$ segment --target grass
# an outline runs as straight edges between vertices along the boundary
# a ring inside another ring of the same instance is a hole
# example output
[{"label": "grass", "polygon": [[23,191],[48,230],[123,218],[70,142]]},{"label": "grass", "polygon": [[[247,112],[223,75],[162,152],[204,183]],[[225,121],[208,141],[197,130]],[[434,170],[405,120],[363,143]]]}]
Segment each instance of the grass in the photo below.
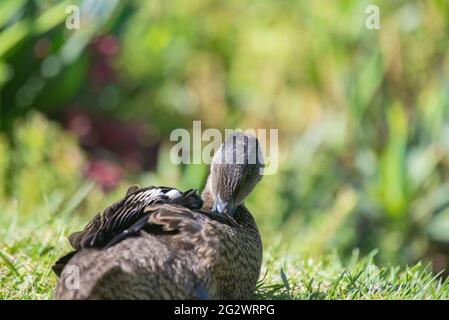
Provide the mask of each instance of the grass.
[{"label": "grass", "polygon": [[420,263],[402,268],[398,266],[385,268],[378,267],[373,261],[376,251],[360,259],[355,249],[353,257],[344,265],[336,253],[327,254],[318,260],[289,257],[284,256],[281,260],[272,256],[270,251],[265,257],[263,271],[264,276],[259,282],[256,298],[263,299],[407,299],[449,299],[449,281],[440,279],[437,275],[432,274],[430,266],[424,266]]},{"label": "grass", "polygon": [[[419,264],[402,268],[398,267],[380,268],[372,261],[376,252],[360,259],[355,249],[351,259],[343,263],[336,253],[329,253],[316,260],[309,258],[289,256],[274,245],[265,250],[264,263],[255,298],[260,299],[449,299],[449,281],[440,279],[437,275],[432,274],[430,267]],[[0,235],[3,240],[0,245],[0,299],[50,299],[57,280],[50,267],[56,259],[69,249],[66,239],[66,234],[81,227],[87,221],[88,216],[73,215],[74,210],[82,200],[85,190],[81,190],[69,201],[62,214],[56,215],[48,213],[48,216],[36,215],[25,222],[18,220],[17,215],[7,214],[0,219]]]}]

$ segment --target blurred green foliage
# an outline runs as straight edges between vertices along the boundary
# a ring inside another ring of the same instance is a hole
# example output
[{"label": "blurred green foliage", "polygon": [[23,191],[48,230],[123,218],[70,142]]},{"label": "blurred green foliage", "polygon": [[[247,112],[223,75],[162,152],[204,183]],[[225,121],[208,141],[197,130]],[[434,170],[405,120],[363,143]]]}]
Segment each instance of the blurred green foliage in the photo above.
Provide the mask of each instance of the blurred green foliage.
[{"label": "blurred green foliage", "polygon": [[[449,217],[448,213],[449,137],[448,90],[449,4],[446,0],[424,1],[285,1],[263,0],[255,2],[183,1],[31,1],[3,0],[0,4],[0,105],[2,135],[0,141],[0,172],[2,201],[15,202],[27,212],[55,193],[66,200],[81,187],[85,159],[75,145],[75,139],[31,111],[38,110],[52,119],[59,119],[66,109],[74,105],[102,115],[128,121],[139,119],[151,124],[154,136],[161,144],[157,169],[128,179],[147,185],[158,184],[201,188],[206,174],[206,166],[177,167],[168,162],[169,132],[178,127],[191,128],[192,120],[203,120],[203,128],[279,128],[280,164],[277,175],[266,176],[247,204],[255,214],[266,244],[279,241],[291,252],[316,255],[335,248],[348,257],[355,246],[365,253],[380,247],[378,258],[382,263],[408,263],[425,257],[437,264],[449,264]],[[79,3],[81,11],[81,30],[69,30],[65,27],[66,5]],[[364,26],[367,4],[379,5],[381,17],[381,30],[369,30]],[[104,194],[96,188],[83,200],[91,204],[80,211],[92,216]]]}]

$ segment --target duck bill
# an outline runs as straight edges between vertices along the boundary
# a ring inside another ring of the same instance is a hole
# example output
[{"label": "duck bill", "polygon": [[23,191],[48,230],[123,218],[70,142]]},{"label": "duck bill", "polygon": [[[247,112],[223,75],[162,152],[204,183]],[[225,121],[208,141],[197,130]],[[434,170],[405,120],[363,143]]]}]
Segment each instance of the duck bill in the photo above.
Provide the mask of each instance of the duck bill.
[{"label": "duck bill", "polygon": [[236,209],[232,201],[226,201],[222,200],[220,196],[218,196],[215,201],[214,204],[212,211],[219,214],[223,215],[228,214],[226,215],[234,216]]}]

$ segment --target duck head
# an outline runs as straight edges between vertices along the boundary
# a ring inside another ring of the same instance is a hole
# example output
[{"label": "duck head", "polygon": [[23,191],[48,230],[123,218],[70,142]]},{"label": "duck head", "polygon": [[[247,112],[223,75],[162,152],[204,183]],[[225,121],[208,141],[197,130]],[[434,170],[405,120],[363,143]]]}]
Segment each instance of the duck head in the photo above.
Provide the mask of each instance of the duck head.
[{"label": "duck head", "polygon": [[230,135],[224,142],[214,156],[211,165],[207,188],[213,199],[212,211],[221,214],[234,215],[238,206],[242,204],[246,198],[252,191],[263,176],[263,156],[257,138],[251,135],[238,132]]}]

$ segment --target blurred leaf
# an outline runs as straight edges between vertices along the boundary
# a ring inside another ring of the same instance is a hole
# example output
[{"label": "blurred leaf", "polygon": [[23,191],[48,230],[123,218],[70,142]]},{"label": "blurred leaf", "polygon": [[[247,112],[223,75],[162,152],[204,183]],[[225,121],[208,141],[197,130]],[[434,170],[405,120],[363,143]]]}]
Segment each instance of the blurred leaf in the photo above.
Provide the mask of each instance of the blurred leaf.
[{"label": "blurred leaf", "polygon": [[435,216],[429,223],[426,230],[433,241],[437,241],[438,242],[443,243],[449,247],[449,209],[446,209]]},{"label": "blurred leaf", "polygon": [[405,187],[406,180],[405,173],[405,155],[408,136],[408,121],[404,110],[400,103],[396,103],[389,109],[387,114],[389,133],[389,139],[381,159],[381,179],[380,192],[388,213],[392,217],[397,218],[406,213],[407,200],[407,191]]},{"label": "blurred leaf", "polygon": [[0,28],[2,28],[8,20],[9,20],[15,15],[16,15],[26,2],[28,0],[3,0],[0,4]]},{"label": "blurred leaf", "polygon": [[49,7],[45,12],[36,19],[34,28],[34,32],[38,34],[45,33],[52,29],[58,25],[65,21],[68,15],[65,11],[68,5],[69,5],[73,2],[66,0],[58,1],[58,3]]},{"label": "blurred leaf", "polygon": [[352,106],[356,116],[356,118],[361,118],[366,108],[370,106],[371,101],[382,83],[384,75],[384,69],[382,65],[382,59],[379,50],[375,50],[364,63],[361,63],[359,68],[353,71],[357,76],[352,88],[353,104]]},{"label": "blurred leaf", "polygon": [[32,21],[25,19],[17,22],[13,25],[0,33],[0,58],[5,57],[6,53],[23,40],[30,33],[32,26]]}]

